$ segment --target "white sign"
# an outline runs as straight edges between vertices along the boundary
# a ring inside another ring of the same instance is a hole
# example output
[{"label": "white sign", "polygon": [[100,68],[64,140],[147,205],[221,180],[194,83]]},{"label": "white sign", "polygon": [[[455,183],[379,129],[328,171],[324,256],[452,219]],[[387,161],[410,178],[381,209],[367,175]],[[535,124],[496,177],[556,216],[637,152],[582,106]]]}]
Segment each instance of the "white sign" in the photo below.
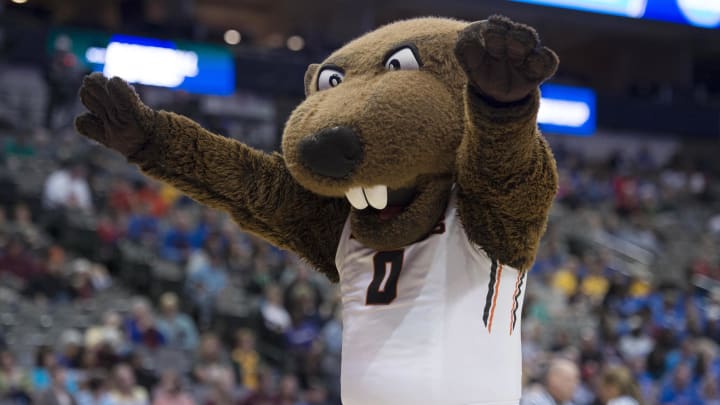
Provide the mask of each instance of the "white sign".
[{"label": "white sign", "polygon": [[168,48],[116,42],[111,42],[106,49],[100,48],[89,48],[86,52],[87,61],[104,65],[103,72],[105,76],[110,77],[116,76],[132,83],[174,88],[182,84],[186,77],[195,77],[199,73],[198,64],[198,55],[191,51],[184,51]]}]

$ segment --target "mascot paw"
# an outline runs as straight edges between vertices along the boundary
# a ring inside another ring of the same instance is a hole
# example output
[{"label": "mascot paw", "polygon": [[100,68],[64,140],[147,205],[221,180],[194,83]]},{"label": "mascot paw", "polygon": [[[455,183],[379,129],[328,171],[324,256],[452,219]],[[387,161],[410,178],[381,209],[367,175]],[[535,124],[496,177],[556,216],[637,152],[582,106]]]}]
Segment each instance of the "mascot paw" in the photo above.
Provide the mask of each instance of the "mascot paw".
[{"label": "mascot paw", "polygon": [[153,120],[156,112],[142,103],[132,87],[122,79],[115,77],[109,80],[100,73],[94,73],[84,78],[80,93],[81,102],[88,108],[89,112],[79,115],[75,120],[76,129],[81,134],[123,154],[128,157],[141,149],[147,138],[144,124]]},{"label": "mascot paw", "polygon": [[555,73],[559,59],[553,51],[540,45],[540,40],[535,30],[528,26],[514,22],[502,16],[493,16],[486,20],[472,23],[459,33],[455,48],[455,55],[468,77],[469,83],[478,92],[499,102],[511,102],[523,99],[536,87]]}]

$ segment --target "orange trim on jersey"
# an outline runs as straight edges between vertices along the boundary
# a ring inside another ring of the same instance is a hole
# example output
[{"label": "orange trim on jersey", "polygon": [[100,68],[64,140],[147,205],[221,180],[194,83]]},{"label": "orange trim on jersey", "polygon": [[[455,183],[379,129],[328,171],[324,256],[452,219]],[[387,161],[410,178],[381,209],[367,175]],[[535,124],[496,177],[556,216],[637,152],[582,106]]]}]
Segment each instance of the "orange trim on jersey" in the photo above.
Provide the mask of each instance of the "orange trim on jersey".
[{"label": "orange trim on jersey", "polygon": [[499,290],[502,272],[503,268],[502,263],[499,263],[497,274],[496,283],[494,289],[493,301],[492,306],[490,311],[490,315],[488,325],[488,332],[491,333],[492,326],[497,300],[499,294]]},{"label": "orange trim on jersey", "polygon": [[511,311],[511,315],[510,330],[509,332],[511,336],[514,330],[515,322],[516,311],[518,304],[517,298],[519,294],[519,289],[523,276],[523,272],[518,272],[518,275],[516,281],[514,290],[512,295],[513,299],[513,305]]}]

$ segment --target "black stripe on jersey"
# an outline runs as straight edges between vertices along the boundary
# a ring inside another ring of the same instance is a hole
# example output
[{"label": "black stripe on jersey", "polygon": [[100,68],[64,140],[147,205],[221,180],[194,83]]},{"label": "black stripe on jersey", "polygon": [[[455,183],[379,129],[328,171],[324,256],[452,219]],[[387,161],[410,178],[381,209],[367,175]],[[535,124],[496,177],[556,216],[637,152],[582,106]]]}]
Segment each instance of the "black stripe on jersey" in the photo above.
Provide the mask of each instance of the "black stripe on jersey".
[{"label": "black stripe on jersey", "polygon": [[492,262],[489,282],[488,286],[488,290],[486,298],[486,301],[483,313],[483,321],[486,328],[488,324],[488,319],[492,304],[492,299],[494,294],[494,290],[497,274],[497,269],[498,265],[497,261],[493,258]]},{"label": "black stripe on jersey", "polygon": [[519,306],[519,302],[518,301],[521,294],[525,276],[526,275],[522,274],[519,282],[515,296],[513,298],[514,302],[513,304],[512,323],[511,330],[514,330],[516,324],[517,316],[517,311]]}]

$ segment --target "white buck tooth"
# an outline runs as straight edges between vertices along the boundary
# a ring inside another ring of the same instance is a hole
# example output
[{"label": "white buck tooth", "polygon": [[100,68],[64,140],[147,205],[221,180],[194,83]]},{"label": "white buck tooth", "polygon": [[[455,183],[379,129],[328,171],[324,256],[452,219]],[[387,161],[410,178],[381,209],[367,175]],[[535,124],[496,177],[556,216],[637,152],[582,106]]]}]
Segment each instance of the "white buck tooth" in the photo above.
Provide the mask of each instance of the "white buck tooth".
[{"label": "white buck tooth", "polygon": [[388,199],[388,195],[387,186],[383,185],[375,185],[377,186],[368,187],[364,188],[365,195],[367,198],[367,200],[372,207],[379,210],[384,209],[387,205]]},{"label": "white buck tooth", "polygon": [[349,201],[353,207],[360,210],[364,209],[368,207],[368,203],[361,187],[353,187],[346,192],[346,196]]}]

